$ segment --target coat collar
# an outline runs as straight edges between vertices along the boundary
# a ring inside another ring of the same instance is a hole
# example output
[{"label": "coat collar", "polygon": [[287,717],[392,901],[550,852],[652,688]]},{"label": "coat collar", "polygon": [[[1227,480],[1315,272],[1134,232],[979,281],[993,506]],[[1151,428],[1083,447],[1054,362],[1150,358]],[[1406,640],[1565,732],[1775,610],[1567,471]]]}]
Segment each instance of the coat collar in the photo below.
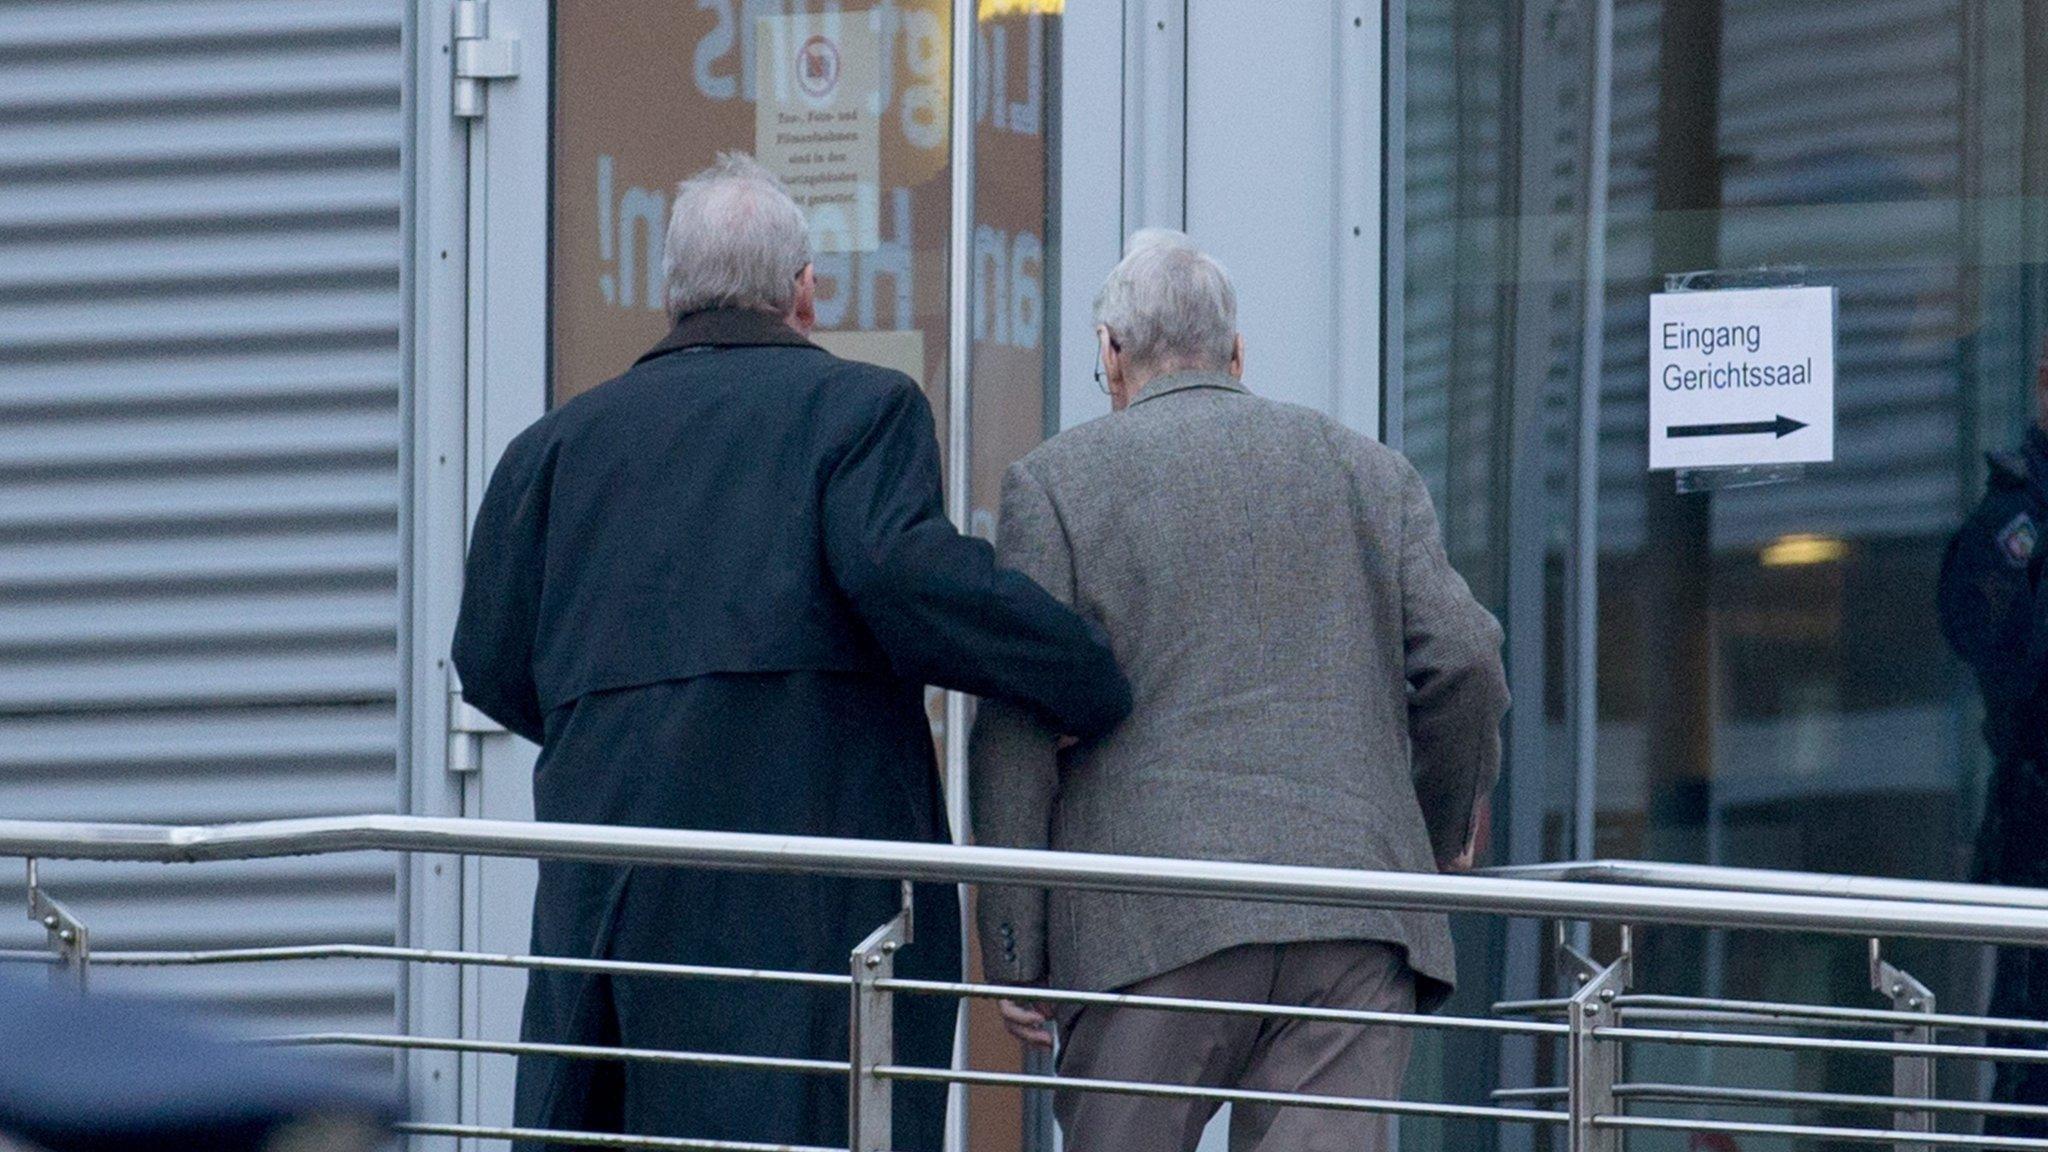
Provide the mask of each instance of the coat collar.
[{"label": "coat collar", "polygon": [[1195,370],[1168,373],[1155,378],[1146,384],[1130,405],[1134,406],[1175,392],[1205,388],[1248,394],[1244,385],[1227,371]]},{"label": "coat collar", "polygon": [[818,347],[790,327],[779,317],[757,309],[737,308],[713,308],[687,314],[680,318],[668,334],[635,363],[640,363],[681,349],[697,347],[790,346],[812,348]]}]

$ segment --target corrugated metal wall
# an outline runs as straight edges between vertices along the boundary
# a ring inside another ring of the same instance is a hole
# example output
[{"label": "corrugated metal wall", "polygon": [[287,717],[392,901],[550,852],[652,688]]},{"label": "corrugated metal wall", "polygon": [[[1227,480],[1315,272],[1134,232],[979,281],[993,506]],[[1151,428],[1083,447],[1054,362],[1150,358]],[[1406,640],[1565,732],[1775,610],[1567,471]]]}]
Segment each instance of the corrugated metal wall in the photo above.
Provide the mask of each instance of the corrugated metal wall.
[{"label": "corrugated metal wall", "polygon": [[[11,817],[190,822],[392,810],[397,799],[402,83],[401,0],[146,0],[96,3],[18,0],[0,5],[0,813]],[[363,856],[174,868],[45,866],[50,889],[82,913],[101,948],[392,940],[396,922],[394,867],[388,856]],[[256,1026],[389,1026],[395,975],[384,967],[312,965],[255,970],[102,973],[97,985],[175,989],[213,1001]],[[17,912],[0,918],[0,943],[39,940]]]}]

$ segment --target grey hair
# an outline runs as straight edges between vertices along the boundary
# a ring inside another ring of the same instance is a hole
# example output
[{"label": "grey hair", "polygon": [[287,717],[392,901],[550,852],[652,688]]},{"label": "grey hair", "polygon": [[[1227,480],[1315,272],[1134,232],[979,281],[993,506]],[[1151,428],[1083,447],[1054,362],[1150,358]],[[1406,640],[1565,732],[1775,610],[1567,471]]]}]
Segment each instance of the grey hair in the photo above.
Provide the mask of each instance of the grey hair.
[{"label": "grey hair", "polygon": [[1134,234],[1124,258],[1109,275],[1095,301],[1095,322],[1108,329],[1123,357],[1132,365],[1153,369],[1192,368],[1217,370],[1230,364],[1237,334],[1236,293],[1226,269],[1182,232],[1151,227]]},{"label": "grey hair", "polygon": [[713,165],[679,183],[664,244],[664,304],[671,321],[693,311],[716,307],[745,307],[785,313],[793,304],[796,278],[812,260],[805,216],[780,180],[750,156],[737,152],[721,153]]}]

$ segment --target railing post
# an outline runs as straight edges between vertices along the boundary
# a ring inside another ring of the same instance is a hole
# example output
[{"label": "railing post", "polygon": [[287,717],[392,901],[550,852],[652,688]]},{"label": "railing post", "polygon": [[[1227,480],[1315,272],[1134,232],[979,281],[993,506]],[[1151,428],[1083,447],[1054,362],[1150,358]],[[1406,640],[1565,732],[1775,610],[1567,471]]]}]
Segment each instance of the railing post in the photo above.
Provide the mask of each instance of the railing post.
[{"label": "railing post", "polygon": [[852,971],[849,1091],[849,1152],[893,1152],[893,1083],[876,1071],[894,1061],[893,994],[879,985],[893,977],[894,956],[912,941],[911,885],[903,884],[903,910],[871,934],[852,952]]},{"label": "railing post", "polygon": [[1619,1012],[1615,1002],[1628,985],[1632,974],[1632,936],[1624,926],[1621,953],[1612,963],[1602,966],[1566,943],[1560,923],[1558,949],[1561,961],[1579,985],[1567,1003],[1567,1075],[1568,1149],[1572,1152],[1622,1152],[1622,1131],[1598,1126],[1597,1119],[1617,1113],[1614,1089],[1620,1077],[1622,1060],[1619,1042],[1600,1038],[1595,1029],[1619,1024]]},{"label": "railing post", "polygon": [[[1880,940],[1871,939],[1869,947],[1872,988],[1888,999],[1895,1011],[1931,1014],[1936,1011],[1936,998],[1933,992],[1909,973],[1896,967],[1883,958]],[[1935,1069],[1932,1057],[1901,1055],[1893,1057],[1893,1093],[1900,1098],[1931,1099],[1936,1095]],[[1925,1110],[1902,1110],[1894,1114],[1894,1129],[1905,1132],[1932,1133],[1935,1129],[1933,1114]],[[1934,1029],[1923,1025],[1902,1027],[1894,1031],[1894,1038],[1901,1043],[1930,1044],[1935,1040]],[[1930,1152],[1926,1143],[1903,1141],[1895,1145],[1897,1152]]]},{"label": "railing post", "polygon": [[29,857],[26,862],[29,918],[43,926],[56,961],[51,972],[52,987],[61,987],[67,982],[74,982],[79,993],[84,994],[88,989],[89,961],[89,939],[86,927],[65,905],[44,893],[39,885],[38,860]]}]

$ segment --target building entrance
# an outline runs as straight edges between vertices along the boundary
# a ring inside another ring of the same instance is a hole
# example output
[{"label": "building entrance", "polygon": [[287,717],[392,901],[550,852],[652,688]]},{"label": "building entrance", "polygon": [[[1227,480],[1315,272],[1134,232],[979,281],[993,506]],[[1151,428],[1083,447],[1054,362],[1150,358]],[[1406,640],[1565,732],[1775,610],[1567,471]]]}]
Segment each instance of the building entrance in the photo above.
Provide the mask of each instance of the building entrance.
[{"label": "building entrance", "polygon": [[[1401,6],[1393,96],[1404,144],[1390,151],[1403,288],[1391,297],[1390,432],[1432,481],[1455,561],[1509,623],[1515,706],[1501,822],[1513,860],[1597,856],[1943,879],[1965,878],[1989,770],[1975,685],[1945,649],[1936,601],[1944,547],[1986,485],[1984,452],[2016,448],[2029,421],[2042,324],[2044,15],[2034,5],[1623,0],[1571,6],[1411,0]],[[1651,472],[1649,299],[1670,287],[1737,287],[1768,282],[1828,286],[1836,295],[1834,460],[1771,476]],[[1739,935],[1655,932],[1640,946],[1670,991],[1845,1002],[1867,993],[1866,957],[1848,944],[1765,950]],[[1882,1089],[1880,1070],[1820,1056],[1693,1057],[1756,1062],[1754,1076],[1849,1092]],[[1982,996],[1983,952],[1961,948],[1902,959],[1957,1004]],[[1506,986],[1542,987],[1535,937],[1509,932],[1501,942]],[[1511,1086],[1543,1071],[1506,1052],[1496,1078]]]}]

